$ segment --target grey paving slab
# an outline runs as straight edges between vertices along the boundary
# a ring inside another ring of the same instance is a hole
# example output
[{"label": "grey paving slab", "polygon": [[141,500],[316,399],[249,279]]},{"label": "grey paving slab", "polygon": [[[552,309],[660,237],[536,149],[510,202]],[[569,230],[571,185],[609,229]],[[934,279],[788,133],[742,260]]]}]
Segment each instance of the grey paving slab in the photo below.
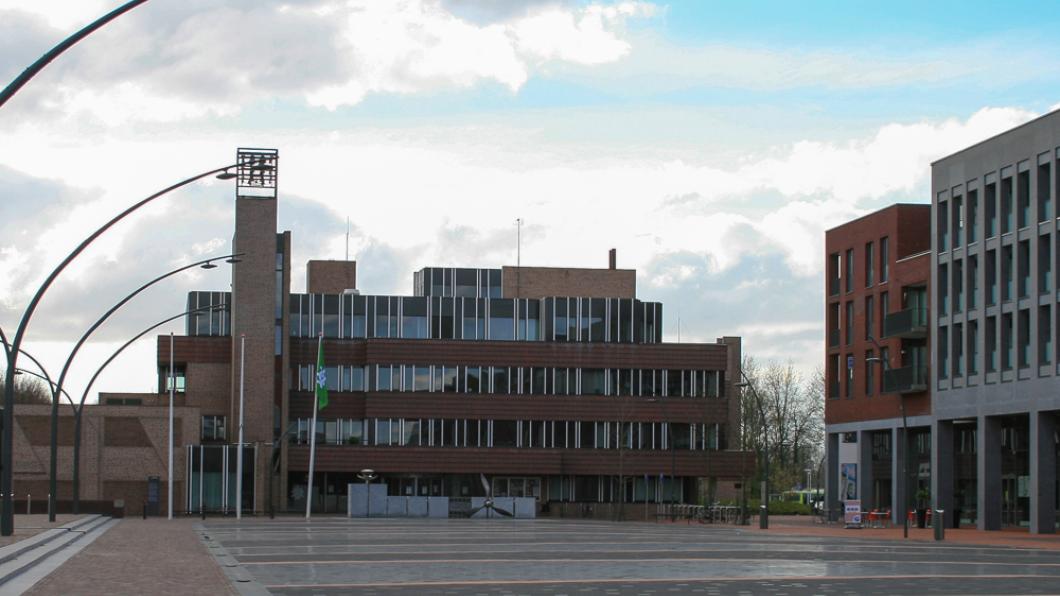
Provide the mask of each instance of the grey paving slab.
[{"label": "grey paving slab", "polygon": [[730,528],[551,520],[330,519],[300,520],[215,521],[206,523],[206,530],[257,581],[276,594],[414,593],[463,594],[662,594],[685,593],[724,594],[899,594],[1060,593],[1060,551],[1032,548],[988,547],[925,542],[909,543],[871,539],[762,534]]}]

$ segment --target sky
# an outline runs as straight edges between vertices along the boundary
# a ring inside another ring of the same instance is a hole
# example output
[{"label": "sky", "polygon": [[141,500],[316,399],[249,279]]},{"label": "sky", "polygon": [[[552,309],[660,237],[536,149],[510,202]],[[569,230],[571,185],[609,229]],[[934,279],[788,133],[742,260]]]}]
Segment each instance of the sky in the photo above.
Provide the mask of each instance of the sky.
[{"label": "sky", "polygon": [[[522,218],[522,264],[539,266],[605,267],[609,248],[617,248],[619,267],[636,269],[639,298],[664,302],[666,341],[711,342],[724,335],[742,335],[745,355],[792,364],[808,376],[824,362],[823,231],[895,202],[929,202],[930,162],[1058,107],[1060,9],[1045,2],[613,2],[425,0],[388,1],[151,0],[92,35],[57,59],[0,109],[0,324],[10,336],[35,289],[70,250],[106,220],[147,195],[195,174],[233,162],[238,146],[279,149],[279,229],[293,231],[293,291],[304,291],[304,261],[345,257],[347,217],[361,293],[412,293],[412,272],[424,266],[497,267],[516,263],[516,218]],[[230,182],[207,180],[166,196],[108,231],[56,280],[28,327],[25,347],[57,375],[76,340],[107,308],[145,281],[187,263],[229,251],[235,194]],[[120,4],[113,0],[0,0],[0,80],[5,84],[64,37]],[[90,376],[116,348],[147,326],[184,310],[188,290],[227,290],[230,273],[222,267],[177,275],[141,294],[92,335],[71,366],[68,387],[79,396]],[[157,384],[153,335],[133,345],[105,371],[91,392],[153,392]],[[184,332],[176,322],[157,333]]]}]

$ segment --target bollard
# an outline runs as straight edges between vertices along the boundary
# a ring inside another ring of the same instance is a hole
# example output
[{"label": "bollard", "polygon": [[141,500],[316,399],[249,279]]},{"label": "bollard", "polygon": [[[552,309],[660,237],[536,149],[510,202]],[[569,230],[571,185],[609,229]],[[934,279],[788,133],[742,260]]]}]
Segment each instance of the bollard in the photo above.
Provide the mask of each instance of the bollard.
[{"label": "bollard", "polygon": [[47,502],[47,511],[50,519],[52,513],[51,508],[51,496],[49,492]]},{"label": "bollard", "polygon": [[27,494],[27,515],[31,515],[31,494]]},{"label": "bollard", "polygon": [[204,522],[206,518],[206,511],[204,508],[200,507],[201,518]]},{"label": "bollard", "polygon": [[147,500],[143,501],[142,511],[142,515],[143,521],[147,519]]},{"label": "bollard", "polygon": [[933,521],[934,529],[934,538],[936,541],[940,541],[944,540],[944,509],[936,509]]}]

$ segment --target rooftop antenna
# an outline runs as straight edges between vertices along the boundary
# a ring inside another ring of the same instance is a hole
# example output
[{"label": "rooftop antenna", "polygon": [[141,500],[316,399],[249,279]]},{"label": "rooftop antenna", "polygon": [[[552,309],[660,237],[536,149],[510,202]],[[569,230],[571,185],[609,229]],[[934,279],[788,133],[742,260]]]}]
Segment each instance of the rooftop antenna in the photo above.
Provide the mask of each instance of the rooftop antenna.
[{"label": "rooftop antenna", "polygon": [[521,267],[521,228],[523,221],[520,217],[516,219],[517,229],[517,267]]},{"label": "rooftop antenna", "polygon": [[350,225],[350,219],[351,218],[347,217],[346,228],[346,237],[345,260],[349,262],[349,247]]},{"label": "rooftop antenna", "polygon": [[517,257],[516,280],[516,298],[520,297],[520,279],[521,271],[520,273],[521,263],[521,227],[523,223],[522,218],[516,218],[517,230]]}]

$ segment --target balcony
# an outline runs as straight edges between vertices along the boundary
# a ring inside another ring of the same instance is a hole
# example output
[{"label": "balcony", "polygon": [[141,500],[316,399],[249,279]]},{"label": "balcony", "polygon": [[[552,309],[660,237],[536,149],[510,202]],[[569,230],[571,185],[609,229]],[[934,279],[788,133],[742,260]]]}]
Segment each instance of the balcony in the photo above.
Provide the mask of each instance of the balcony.
[{"label": "balcony", "polygon": [[928,390],[928,366],[922,365],[920,366],[910,366],[884,371],[883,382],[883,392],[905,394],[922,392]]},{"label": "balcony", "polygon": [[883,338],[891,338],[921,339],[928,337],[928,308],[910,308],[894,313],[889,313],[885,316],[883,324]]}]

